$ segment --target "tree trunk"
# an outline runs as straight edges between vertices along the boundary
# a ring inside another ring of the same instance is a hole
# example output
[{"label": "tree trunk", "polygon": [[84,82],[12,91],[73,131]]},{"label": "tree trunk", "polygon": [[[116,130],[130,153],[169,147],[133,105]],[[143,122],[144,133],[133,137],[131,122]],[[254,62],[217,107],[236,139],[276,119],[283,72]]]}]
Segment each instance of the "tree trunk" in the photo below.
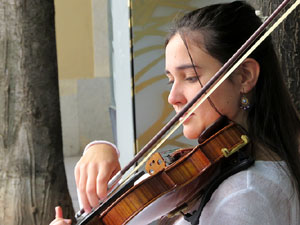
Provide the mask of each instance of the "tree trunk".
[{"label": "tree trunk", "polygon": [[[272,34],[274,46],[278,46],[276,49],[279,58],[286,83],[298,112],[300,112],[300,55],[299,51],[300,47],[299,45],[300,29],[300,7],[298,6],[287,18]],[[251,4],[257,9],[260,9],[263,13],[264,16],[269,16],[282,1],[283,0],[273,0],[269,1],[261,0],[256,0],[254,1],[247,1]]]},{"label": "tree trunk", "polygon": [[67,217],[72,217],[74,214],[66,180],[62,150],[61,123],[60,119],[55,35],[54,22],[54,0],[37,1],[31,0],[0,0],[0,113],[0,218],[1,224],[10,225],[48,224],[54,217],[54,208],[57,204],[62,206]]}]

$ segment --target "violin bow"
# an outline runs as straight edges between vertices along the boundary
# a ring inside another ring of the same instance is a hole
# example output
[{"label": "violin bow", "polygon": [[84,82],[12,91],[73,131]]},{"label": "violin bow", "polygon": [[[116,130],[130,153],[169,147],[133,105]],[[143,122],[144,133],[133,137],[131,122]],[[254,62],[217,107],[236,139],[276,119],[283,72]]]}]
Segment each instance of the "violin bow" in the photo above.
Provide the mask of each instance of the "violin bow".
[{"label": "violin bow", "polygon": [[[150,157],[171,135],[174,131],[178,129],[191,114],[214,92],[231,74],[264,40],[268,37],[300,3],[300,0],[296,0],[291,6],[270,28],[265,30],[281,11],[291,0],[284,0],[274,11],[249,38],[236,52],[219,70],[202,88],[193,99],[184,106],[155,136],[137,153],[133,159],[110,180],[108,184],[108,190],[110,190],[114,187],[112,191],[108,194],[107,199],[121,187]],[[146,153],[160,140],[161,140],[152,150],[130,173],[124,180],[120,180],[126,172]],[[77,214],[78,218],[84,211],[82,208]],[[183,116],[189,109],[189,112],[185,115],[183,119],[179,121],[179,118]],[[173,126],[174,126],[169,132],[167,131]],[[165,136],[162,140],[163,134]],[[262,36],[262,34],[266,30],[266,31]],[[175,126],[174,125],[177,122]]]}]

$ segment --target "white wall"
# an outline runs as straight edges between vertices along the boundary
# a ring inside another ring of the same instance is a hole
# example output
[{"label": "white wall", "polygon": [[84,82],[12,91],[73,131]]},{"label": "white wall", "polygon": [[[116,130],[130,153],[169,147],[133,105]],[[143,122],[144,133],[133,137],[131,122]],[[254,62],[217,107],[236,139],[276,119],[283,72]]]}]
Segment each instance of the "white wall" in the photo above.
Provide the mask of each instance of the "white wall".
[{"label": "white wall", "polygon": [[111,95],[112,91],[111,86],[111,69],[108,12],[108,0],[55,0],[56,20],[56,33],[58,60],[60,95],[64,156],[71,156],[81,155],[83,149],[86,144],[96,139],[101,139],[113,141],[111,122],[109,112],[109,108],[112,101]]},{"label": "white wall", "polygon": [[130,161],[134,154],[134,140],[133,119],[132,96],[131,62],[130,47],[129,18],[128,2],[124,0],[113,0],[111,3],[112,27],[112,48],[113,70],[113,80],[116,109],[117,131],[117,145],[121,153],[120,162],[122,167]]}]

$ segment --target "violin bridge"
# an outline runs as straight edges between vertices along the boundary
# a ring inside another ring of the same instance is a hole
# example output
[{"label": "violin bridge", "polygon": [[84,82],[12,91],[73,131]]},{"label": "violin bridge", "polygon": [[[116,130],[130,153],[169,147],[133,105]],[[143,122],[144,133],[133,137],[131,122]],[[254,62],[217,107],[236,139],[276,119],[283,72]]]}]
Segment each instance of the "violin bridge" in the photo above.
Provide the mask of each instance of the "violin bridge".
[{"label": "violin bridge", "polygon": [[146,163],[145,168],[146,171],[151,175],[153,175],[166,168],[166,163],[161,154],[157,152],[150,157]]}]

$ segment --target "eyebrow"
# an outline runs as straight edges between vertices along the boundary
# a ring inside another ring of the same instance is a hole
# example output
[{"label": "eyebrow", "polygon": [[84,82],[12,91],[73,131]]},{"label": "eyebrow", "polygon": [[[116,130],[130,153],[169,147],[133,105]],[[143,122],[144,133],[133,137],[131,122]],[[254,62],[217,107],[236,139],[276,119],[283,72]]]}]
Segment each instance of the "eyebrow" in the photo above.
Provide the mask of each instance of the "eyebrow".
[{"label": "eyebrow", "polygon": [[[187,69],[194,68],[194,67],[199,69],[200,67],[196,65],[188,64],[184,64],[182,65],[181,65],[177,67],[176,66],[176,70],[183,70]],[[165,71],[166,74],[170,74],[170,71],[166,70]]]}]

